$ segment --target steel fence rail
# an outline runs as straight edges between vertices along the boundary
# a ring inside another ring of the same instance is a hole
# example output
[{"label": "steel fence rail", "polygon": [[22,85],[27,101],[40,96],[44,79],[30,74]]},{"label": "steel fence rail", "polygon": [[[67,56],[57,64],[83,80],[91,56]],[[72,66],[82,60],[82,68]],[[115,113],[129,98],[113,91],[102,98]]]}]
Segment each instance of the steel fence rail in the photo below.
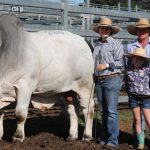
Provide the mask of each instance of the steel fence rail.
[{"label": "steel fence rail", "polygon": [[[57,1],[47,0],[14,0],[0,0],[0,13],[3,14],[13,14],[19,17],[24,21],[25,25],[29,31],[48,30],[52,30],[54,29],[61,30],[65,29],[85,37],[98,37],[98,34],[97,34],[90,30],[86,24],[88,21],[90,25],[94,20],[99,20],[97,19],[101,16],[108,16],[114,20],[115,21],[123,20],[125,22],[135,21],[138,18],[142,16],[147,18],[150,19],[149,13],[146,13],[144,10],[139,12],[130,12],[126,11],[126,12],[121,8],[119,12],[119,9],[118,11],[116,6],[102,5],[95,5],[91,3],[90,6],[94,6],[95,7],[79,6],[73,4],[75,4],[73,0],[68,2],[69,8],[65,3],[69,0],[61,0]],[[114,36],[117,38],[122,39],[134,39],[135,37],[130,35],[123,30],[118,34]],[[64,15],[67,15],[64,19]],[[123,22],[121,21],[120,21],[121,24]],[[67,11],[68,13],[64,12]]]}]

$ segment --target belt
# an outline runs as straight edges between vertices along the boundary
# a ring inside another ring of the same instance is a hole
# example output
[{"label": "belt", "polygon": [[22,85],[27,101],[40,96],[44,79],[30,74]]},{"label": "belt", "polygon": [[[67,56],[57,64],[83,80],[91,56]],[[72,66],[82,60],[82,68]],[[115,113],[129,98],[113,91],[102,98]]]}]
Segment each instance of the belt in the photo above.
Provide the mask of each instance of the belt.
[{"label": "belt", "polygon": [[144,95],[132,93],[129,93],[129,97],[130,96],[139,100],[148,99],[150,99],[150,95]]},{"label": "belt", "polygon": [[99,80],[103,80],[117,76],[121,75],[119,74],[121,73],[115,73],[113,74],[100,76],[97,76],[98,81]]}]

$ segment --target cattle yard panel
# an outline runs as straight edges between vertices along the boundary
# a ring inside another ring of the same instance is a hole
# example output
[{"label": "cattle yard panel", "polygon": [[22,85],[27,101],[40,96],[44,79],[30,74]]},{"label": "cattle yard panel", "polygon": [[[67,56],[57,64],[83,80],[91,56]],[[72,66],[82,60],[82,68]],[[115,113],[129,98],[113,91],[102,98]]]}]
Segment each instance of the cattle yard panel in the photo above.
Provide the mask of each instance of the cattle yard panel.
[{"label": "cattle yard panel", "polygon": [[[56,117],[60,115],[61,113],[65,112],[65,107],[63,106],[53,106],[53,107],[48,109],[42,110],[41,110],[34,108],[29,108],[28,113],[28,117],[26,118],[30,119],[32,118],[47,117]],[[12,109],[8,108],[10,109],[5,109],[4,112],[5,116],[4,114],[4,120],[9,119],[11,120],[16,119],[15,113],[15,109]],[[129,108],[126,102],[122,103],[119,103],[118,110],[122,110],[129,109]],[[99,105],[97,103],[95,106],[95,112],[100,111]],[[82,114],[81,112],[80,110],[80,114]]]},{"label": "cattle yard panel", "polygon": [[[28,118],[27,116],[28,120],[30,118],[45,117],[55,117],[60,115],[60,112],[61,114],[64,110],[63,106],[55,106],[49,109],[42,110],[42,111],[38,109],[34,108],[29,108],[28,113]],[[13,109],[7,108],[9,109],[5,109],[4,112],[5,116],[4,114],[4,119],[14,119],[16,118],[15,113],[15,109]]]},{"label": "cattle yard panel", "polygon": [[107,8],[100,6],[102,7],[87,7],[86,5],[82,6],[77,6],[69,3],[68,0],[61,0],[61,2],[57,2],[45,0],[31,0],[33,1],[27,0],[0,0],[0,13],[3,14],[13,14],[21,18],[21,20],[25,23],[25,27],[26,27],[28,31],[50,30],[67,30],[85,37],[98,37],[98,34],[95,33],[89,29],[91,24],[94,22],[97,23],[100,16],[108,16],[113,19],[114,22],[124,27],[120,29],[122,31],[115,35],[116,38],[123,39],[134,39],[135,37],[130,35],[125,31],[124,22],[128,23],[133,22],[138,18],[141,17],[145,17],[149,19],[150,19],[149,13],[142,11],[144,12],[131,12],[114,9]]}]

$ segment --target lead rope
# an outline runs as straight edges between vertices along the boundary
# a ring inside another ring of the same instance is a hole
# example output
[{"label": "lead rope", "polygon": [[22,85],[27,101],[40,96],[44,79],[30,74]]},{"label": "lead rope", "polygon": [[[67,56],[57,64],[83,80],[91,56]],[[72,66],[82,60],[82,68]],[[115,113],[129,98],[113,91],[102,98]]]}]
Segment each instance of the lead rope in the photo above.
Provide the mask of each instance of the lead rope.
[{"label": "lead rope", "polygon": [[[97,140],[97,127],[98,117],[98,113],[96,109],[95,116],[95,124],[94,137],[94,141],[96,144]],[[95,74],[97,63],[97,57],[96,57],[95,61],[94,64],[95,62],[94,67],[94,72]],[[94,99],[94,104],[96,104],[96,101]],[[98,70],[98,74],[99,76],[99,72]],[[98,81],[99,83],[99,78]],[[100,51],[98,52],[100,53]],[[100,58],[100,54],[99,55]],[[101,45],[101,47],[102,47],[102,46]]]},{"label": "lead rope", "polygon": [[[87,122],[87,117],[89,113],[89,109],[90,103],[92,96],[92,95],[94,88],[94,84],[95,86],[94,81],[91,88],[90,96],[89,100],[88,107],[87,115],[85,119],[85,126],[86,128]],[[84,132],[83,135],[85,135],[85,130],[84,128]]]},{"label": "lead rope", "polygon": [[[88,107],[87,115],[85,121],[85,126],[86,128],[87,122],[87,117],[89,113],[89,111],[90,101],[92,97],[92,94],[94,91],[93,92],[95,85],[94,79],[93,82],[91,89],[90,96],[89,100]],[[95,143],[96,142],[96,138],[97,124],[97,115],[98,117],[97,113],[98,114],[96,111],[96,120],[95,125],[94,138]],[[94,62],[94,74],[96,69],[96,68],[97,56]],[[85,135],[85,130],[84,128],[84,132],[83,135]],[[95,100],[94,99],[94,104],[96,104]],[[94,78],[94,77],[93,76],[93,78]],[[95,111],[94,112],[95,114]]]},{"label": "lead rope", "polygon": [[[98,116],[98,112],[96,109],[95,116],[95,124],[94,137],[94,141],[97,142],[98,141],[97,138],[97,128]],[[99,61],[99,65],[100,63],[100,49],[99,52],[99,56],[98,54],[99,58],[96,57],[95,61],[94,64],[95,62],[94,67],[95,65],[94,69],[94,73],[95,73],[97,64],[97,58]],[[100,71],[98,69],[98,77],[100,75]],[[101,50],[103,47],[103,43],[100,48]],[[99,77],[97,81],[99,84]],[[96,103],[94,99],[95,105]],[[97,98],[97,100],[98,100],[98,99]]]},{"label": "lead rope", "polygon": [[[94,141],[97,142],[99,140],[97,139],[97,122],[98,122],[98,111],[96,110],[96,112],[95,112],[95,130],[94,130]],[[98,56],[96,57],[95,62],[94,62],[95,64],[94,64],[94,74],[96,70],[96,66],[97,66],[97,60],[99,60],[99,64],[100,64],[100,59],[101,59],[100,54],[101,51],[100,50],[103,48],[103,43],[101,45],[99,49],[100,49],[99,52]],[[98,77],[100,75],[100,71],[98,70]],[[97,79],[97,81],[99,83],[99,78]],[[96,104],[96,101],[94,100],[94,103]],[[97,57],[99,57],[97,58]],[[97,99],[98,100],[98,99]],[[98,101],[97,101],[98,102]],[[100,109],[100,108],[99,108]]]}]

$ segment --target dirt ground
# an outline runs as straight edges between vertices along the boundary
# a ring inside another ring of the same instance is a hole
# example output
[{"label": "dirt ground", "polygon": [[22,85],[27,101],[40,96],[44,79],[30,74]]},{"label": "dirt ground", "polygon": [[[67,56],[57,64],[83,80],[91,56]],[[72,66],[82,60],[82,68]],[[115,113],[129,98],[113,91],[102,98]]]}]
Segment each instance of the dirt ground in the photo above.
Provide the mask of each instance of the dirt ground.
[{"label": "dirt ground", "polygon": [[[52,117],[54,118],[45,117],[33,119],[28,119],[26,123],[25,129],[26,137],[24,142],[23,143],[17,142],[13,142],[11,141],[11,137],[16,127],[16,121],[14,120],[5,120],[4,123],[4,129],[5,133],[2,141],[0,141],[0,150],[100,150],[104,148],[98,143],[99,135],[100,137],[102,131],[100,122],[94,120],[93,132],[93,136],[95,140],[88,142],[81,141],[81,139],[83,132],[83,126],[79,126],[79,135],[80,139],[76,141],[67,141],[65,140],[68,135],[69,122],[68,117],[65,116],[67,115],[62,114],[58,117]],[[117,149],[118,150],[126,150],[130,149],[128,145],[134,139],[131,133],[131,126],[132,122],[133,121],[129,120],[125,122],[120,122],[120,130],[119,143],[120,143]],[[148,147],[145,148],[148,149]]]}]

